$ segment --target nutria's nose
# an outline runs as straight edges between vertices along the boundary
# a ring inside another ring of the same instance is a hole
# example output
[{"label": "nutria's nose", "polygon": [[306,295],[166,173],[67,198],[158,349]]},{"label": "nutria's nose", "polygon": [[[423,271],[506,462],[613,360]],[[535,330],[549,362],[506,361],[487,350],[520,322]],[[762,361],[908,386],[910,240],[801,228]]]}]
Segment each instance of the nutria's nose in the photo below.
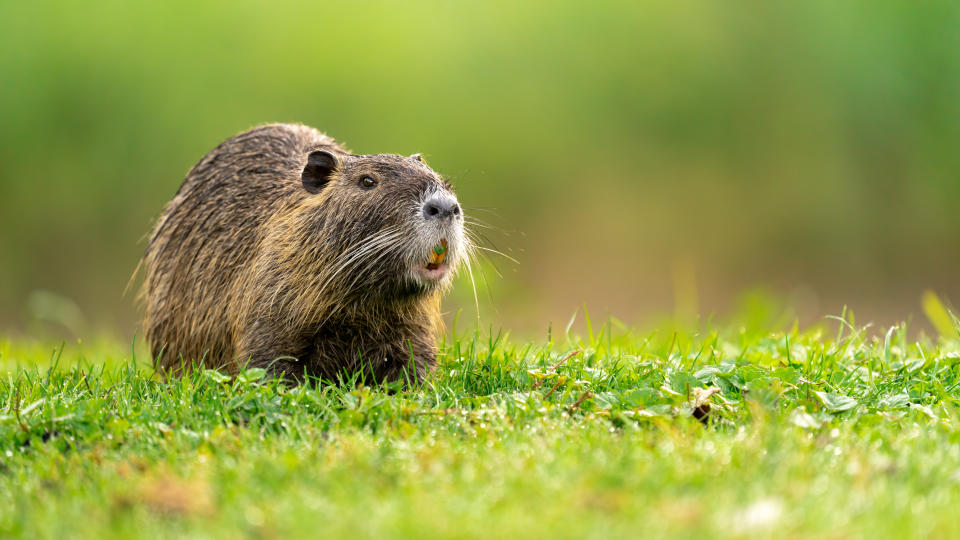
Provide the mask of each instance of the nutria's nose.
[{"label": "nutria's nose", "polygon": [[427,200],[423,206],[423,214],[426,220],[441,219],[445,219],[460,214],[460,208],[455,199],[448,197],[434,196]]}]

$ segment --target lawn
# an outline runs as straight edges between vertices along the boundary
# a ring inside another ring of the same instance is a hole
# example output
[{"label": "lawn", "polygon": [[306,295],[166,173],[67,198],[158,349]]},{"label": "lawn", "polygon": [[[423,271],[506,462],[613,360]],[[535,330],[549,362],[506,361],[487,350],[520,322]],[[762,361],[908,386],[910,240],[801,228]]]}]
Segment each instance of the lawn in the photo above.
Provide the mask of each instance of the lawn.
[{"label": "lawn", "polygon": [[960,343],[954,330],[932,338],[899,326],[885,331],[861,329],[842,318],[806,330],[760,331],[732,324],[691,333],[665,327],[649,333],[632,332],[614,323],[587,331],[582,339],[565,335],[526,344],[498,334],[463,335],[443,343],[441,366],[425,385],[386,388],[355,380],[287,388],[251,369],[235,379],[209,371],[166,382],[150,369],[148,361],[111,342],[46,346],[24,340],[0,342],[0,535],[7,537],[493,537],[647,538],[664,537],[960,537],[960,493]]}]

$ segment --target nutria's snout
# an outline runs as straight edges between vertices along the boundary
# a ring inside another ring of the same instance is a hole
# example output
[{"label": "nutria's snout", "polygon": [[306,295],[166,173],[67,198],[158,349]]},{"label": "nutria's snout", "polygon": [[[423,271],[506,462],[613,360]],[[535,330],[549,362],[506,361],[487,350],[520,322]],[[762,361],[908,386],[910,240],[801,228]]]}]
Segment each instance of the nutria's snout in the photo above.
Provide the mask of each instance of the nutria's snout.
[{"label": "nutria's snout", "polygon": [[440,220],[449,220],[460,214],[460,208],[456,198],[448,195],[434,195],[427,200],[423,206],[423,213],[424,217],[427,221]]},{"label": "nutria's snout", "polygon": [[458,265],[463,249],[463,215],[456,196],[446,190],[427,194],[420,208],[419,215],[413,220],[418,223],[417,235],[421,240],[420,245],[415,251],[412,273],[415,280],[430,288],[448,285]]}]

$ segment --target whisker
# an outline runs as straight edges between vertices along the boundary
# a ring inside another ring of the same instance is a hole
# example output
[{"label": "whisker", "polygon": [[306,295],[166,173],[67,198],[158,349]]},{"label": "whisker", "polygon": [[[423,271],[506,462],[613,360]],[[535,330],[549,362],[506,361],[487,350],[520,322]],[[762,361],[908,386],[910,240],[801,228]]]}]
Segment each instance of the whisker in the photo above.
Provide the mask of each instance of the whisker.
[{"label": "whisker", "polygon": [[469,219],[464,220],[465,225],[477,226],[486,229],[495,230],[506,234],[506,231],[497,227],[495,227],[489,224]]},{"label": "whisker", "polygon": [[476,256],[475,259],[479,262],[480,258],[489,263],[493,268],[499,277],[503,278],[503,273],[500,271],[499,266],[496,261],[487,256],[483,251],[496,252],[513,261],[514,263],[519,264],[519,262],[512,258],[495,250],[481,246],[474,232],[470,231],[467,236],[471,242]]},{"label": "whisker", "polygon": [[327,280],[324,284],[324,287],[336,278],[336,277],[353,263],[361,259],[370,252],[387,244],[394,239],[394,235],[388,235],[376,239],[358,249],[354,250],[349,249],[345,251],[345,257],[339,263],[334,271],[328,276]]},{"label": "whisker", "polygon": [[[382,246],[396,239],[400,234],[399,226],[395,226],[370,235],[359,242],[354,244],[343,252],[333,264],[336,266],[335,270],[329,274],[323,284],[318,288],[314,296],[315,300],[321,297],[324,291],[343,270],[372,250]],[[357,248],[355,247],[365,242],[367,243]]]},{"label": "whisker", "polygon": [[478,248],[484,249],[500,255],[518,264],[520,263],[517,260],[506,254],[498,249],[496,244],[485,234],[479,231],[471,231],[467,234],[473,235],[475,240],[483,239],[483,241],[488,247],[481,246],[479,241],[476,242]]},{"label": "whisker", "polygon": [[475,238],[470,234],[465,235],[465,242],[467,250],[466,252],[466,256],[476,263],[480,263],[482,258],[483,260],[488,262],[494,267],[494,271],[502,278],[503,276],[497,267],[494,261],[493,261],[483,253],[479,251],[482,247],[478,245]]},{"label": "whisker", "polygon": [[[483,265],[478,267],[482,279],[488,300],[496,313],[499,313],[497,309],[492,295],[490,286],[487,280],[485,272],[483,270]],[[502,280],[504,278],[495,265],[493,267],[495,271]]]},{"label": "whisker", "polygon": [[471,216],[464,219],[465,225],[474,226],[493,231],[509,236],[514,232],[503,228],[489,223]]},{"label": "whisker", "polygon": [[[386,249],[363,264],[365,270],[370,270],[382,259],[387,256],[403,250],[406,246],[405,244],[401,244],[400,249]],[[361,272],[357,272],[357,273],[346,288],[345,290],[352,290],[357,283],[364,274]]]},{"label": "whisker", "polygon": [[483,207],[465,206],[461,204],[461,207],[465,210],[473,212],[473,211],[477,211],[486,212],[495,216],[500,217],[500,214],[498,213],[496,208],[490,207]]},{"label": "whisker", "polygon": [[498,250],[485,247],[477,245],[475,248],[481,250],[497,254],[503,257],[516,264],[520,264],[518,260]]},{"label": "whisker", "polygon": [[[326,288],[336,277],[353,263],[360,260],[362,256],[374,249],[388,244],[396,240],[402,235],[399,226],[396,226],[367,237],[368,238],[372,237],[374,238],[355,252],[353,252],[351,257],[340,264],[336,271],[329,276],[322,286],[317,288],[317,290],[313,296],[313,303],[318,302]],[[349,287],[343,290],[350,290],[359,278],[361,274],[358,273],[350,283]],[[391,250],[385,250],[373,260],[377,260],[386,254],[391,252]],[[328,313],[322,323],[326,322],[333,313]],[[349,253],[352,251],[348,248],[344,253]],[[340,257],[345,258],[346,254]]]},{"label": "whisker", "polygon": [[470,278],[474,298],[475,302],[475,306],[477,318],[477,327],[479,331],[481,321],[479,306],[479,303],[476,286],[469,257],[465,261],[468,270],[468,274]]}]

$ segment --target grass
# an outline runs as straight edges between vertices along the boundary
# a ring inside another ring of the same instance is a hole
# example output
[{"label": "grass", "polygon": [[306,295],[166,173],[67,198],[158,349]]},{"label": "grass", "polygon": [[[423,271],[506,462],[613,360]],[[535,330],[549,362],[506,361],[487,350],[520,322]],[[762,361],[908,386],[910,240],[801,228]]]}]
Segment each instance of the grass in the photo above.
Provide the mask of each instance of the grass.
[{"label": "grass", "polygon": [[730,327],[698,333],[662,331],[642,336],[608,324],[585,340],[520,344],[501,337],[465,336],[444,344],[442,365],[430,383],[414,389],[372,387],[359,382],[286,388],[253,369],[234,379],[207,371],[167,382],[112,343],[51,349],[21,342],[0,342],[0,470],[0,535],[7,537],[460,537],[958,537],[960,526],[953,513],[960,504],[960,344],[956,337],[910,339],[902,326],[874,337],[840,320],[839,327],[774,333]]}]

